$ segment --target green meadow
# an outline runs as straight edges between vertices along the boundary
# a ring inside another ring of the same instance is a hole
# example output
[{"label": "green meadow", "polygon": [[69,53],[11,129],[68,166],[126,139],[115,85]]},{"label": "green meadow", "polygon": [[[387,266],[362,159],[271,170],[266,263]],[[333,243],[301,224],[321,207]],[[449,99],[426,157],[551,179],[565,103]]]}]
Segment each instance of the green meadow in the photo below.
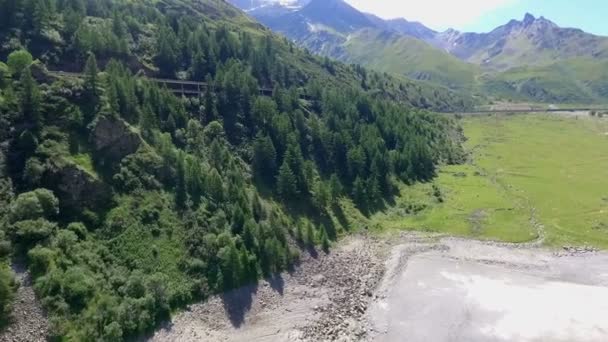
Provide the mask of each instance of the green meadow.
[{"label": "green meadow", "polygon": [[469,162],[463,165],[443,167],[434,182],[401,188],[401,195],[393,208],[372,217],[373,225],[385,229],[406,229],[438,232],[471,237],[516,242],[532,241],[543,235],[546,244],[551,246],[574,245],[590,245],[608,249],[608,121],[604,119],[558,115],[529,115],[503,116],[467,117],[461,121],[468,139],[466,147],[470,153]]}]

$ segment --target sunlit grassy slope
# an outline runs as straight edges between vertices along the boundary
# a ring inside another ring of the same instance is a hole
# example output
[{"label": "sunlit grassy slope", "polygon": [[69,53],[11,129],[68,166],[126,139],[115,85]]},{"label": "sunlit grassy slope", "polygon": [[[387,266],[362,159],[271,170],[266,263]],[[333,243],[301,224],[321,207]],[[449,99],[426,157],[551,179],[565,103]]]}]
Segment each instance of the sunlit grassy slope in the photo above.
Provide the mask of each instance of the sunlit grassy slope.
[{"label": "sunlit grassy slope", "polygon": [[391,229],[411,229],[437,231],[461,235],[517,242],[537,238],[537,225],[544,225],[545,241],[550,246],[575,245],[591,245],[608,249],[608,120],[594,118],[539,115],[501,116],[466,118],[463,123],[468,140],[467,146],[471,153],[471,162],[467,165],[443,167],[435,183],[442,195],[436,196],[432,184],[422,184],[402,189],[402,196],[395,209],[377,215],[372,218],[376,226]]},{"label": "sunlit grassy slope", "polygon": [[375,29],[363,29],[350,36],[344,46],[346,54],[342,59],[355,63],[362,64],[380,71],[401,75],[442,85],[459,90],[471,90],[475,82],[475,78],[479,68],[475,65],[464,62],[445,52],[437,49],[422,41],[412,37]]},{"label": "sunlit grassy slope", "polygon": [[606,103],[608,96],[608,60],[596,60],[589,58],[575,58],[544,66],[515,68],[501,73],[482,76],[480,84],[480,92],[491,96],[550,103]]}]

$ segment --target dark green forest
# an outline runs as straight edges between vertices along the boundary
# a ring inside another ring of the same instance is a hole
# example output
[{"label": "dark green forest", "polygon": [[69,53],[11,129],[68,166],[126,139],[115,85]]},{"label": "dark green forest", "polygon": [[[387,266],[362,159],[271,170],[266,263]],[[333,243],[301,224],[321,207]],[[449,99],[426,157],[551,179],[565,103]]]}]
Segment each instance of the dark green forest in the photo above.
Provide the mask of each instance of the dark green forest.
[{"label": "dark green forest", "polygon": [[[60,0],[0,0],[0,149],[0,319],[6,323],[15,286],[9,266],[11,260],[25,260],[34,280],[35,290],[51,318],[51,337],[59,340],[110,341],[129,339],[148,333],[180,307],[286,269],[295,263],[303,249],[325,249],[351,228],[330,218],[341,214],[341,201],[352,201],[364,215],[389,205],[397,184],[431,180],[439,163],[457,163],[463,159],[462,132],[453,120],[425,111],[466,107],[468,100],[448,91],[316,57],[273,34],[221,0],[180,1]],[[200,97],[180,97],[145,76],[204,81],[210,85]],[[84,78],[54,77],[47,70],[83,72]],[[271,96],[260,96],[260,88],[274,89]]]}]

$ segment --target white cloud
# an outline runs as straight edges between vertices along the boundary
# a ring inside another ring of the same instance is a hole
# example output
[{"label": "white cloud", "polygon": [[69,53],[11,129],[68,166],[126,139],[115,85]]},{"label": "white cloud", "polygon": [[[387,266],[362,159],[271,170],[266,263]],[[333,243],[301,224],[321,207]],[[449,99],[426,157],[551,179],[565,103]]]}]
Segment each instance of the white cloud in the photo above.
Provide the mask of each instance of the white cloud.
[{"label": "white cloud", "polygon": [[367,12],[375,14],[386,19],[402,17],[412,21],[419,21],[432,28],[442,30],[452,27],[457,28],[463,27],[473,22],[485,14],[502,7],[510,6],[520,0],[345,0],[358,9]]}]

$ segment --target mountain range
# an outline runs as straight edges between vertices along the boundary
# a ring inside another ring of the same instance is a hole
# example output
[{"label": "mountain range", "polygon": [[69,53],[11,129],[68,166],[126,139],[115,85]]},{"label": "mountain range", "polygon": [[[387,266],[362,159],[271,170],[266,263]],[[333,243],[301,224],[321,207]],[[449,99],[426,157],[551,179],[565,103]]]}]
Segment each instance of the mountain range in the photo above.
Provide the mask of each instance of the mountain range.
[{"label": "mountain range", "polygon": [[400,19],[385,20],[374,15],[362,12],[342,0],[228,0],[271,29],[286,36],[301,46],[315,53],[350,63],[359,64],[387,72],[448,87],[452,89],[486,97],[545,102],[604,102],[608,97],[608,81],[603,76],[608,57],[608,38],[591,34],[575,28],[563,28],[546,18],[525,14],[523,20],[513,20],[487,33],[462,32],[452,29],[440,32],[430,29],[421,23]]}]

